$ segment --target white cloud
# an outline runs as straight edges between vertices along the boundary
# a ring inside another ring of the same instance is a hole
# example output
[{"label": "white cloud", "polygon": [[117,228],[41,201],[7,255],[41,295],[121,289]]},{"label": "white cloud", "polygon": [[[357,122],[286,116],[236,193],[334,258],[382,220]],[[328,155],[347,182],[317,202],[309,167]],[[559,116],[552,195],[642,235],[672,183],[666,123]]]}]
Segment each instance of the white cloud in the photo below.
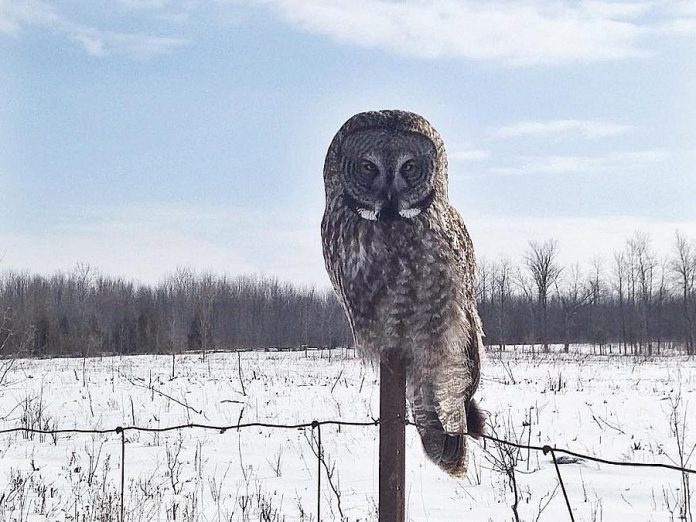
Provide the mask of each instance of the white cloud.
[{"label": "white cloud", "polygon": [[16,34],[23,25],[52,25],[58,21],[58,17],[50,6],[42,2],[33,0],[23,0],[18,1],[8,0],[0,0],[0,30],[8,34]]},{"label": "white cloud", "polygon": [[689,18],[681,18],[665,22],[655,27],[655,32],[659,34],[668,35],[681,35],[686,36],[696,34],[696,17],[691,17]]},{"label": "white cloud", "polygon": [[[427,59],[450,58],[500,62],[512,65],[593,62],[631,58],[650,54],[650,37],[690,34],[696,30],[693,5],[688,2],[657,3],[652,1],[612,2],[597,0],[581,0],[574,2],[550,2],[546,0],[511,0],[494,2],[477,0],[219,0],[238,9],[243,6],[262,6],[301,30],[325,36],[339,42]],[[71,23],[59,14],[54,6],[43,0],[0,0],[0,32],[15,33],[24,25],[48,26],[81,43],[87,52],[97,55],[120,51],[145,54],[165,52],[186,42],[179,39],[110,32]],[[154,10],[161,21],[178,24],[187,21],[189,12],[196,10],[217,10],[216,4],[189,0],[116,0],[119,4],[140,16],[151,16]],[[139,43],[132,46],[132,40],[137,37]]]},{"label": "white cloud", "polygon": [[519,158],[518,163],[514,166],[493,167],[488,170],[492,173],[515,175],[531,173],[556,173],[560,174],[569,173],[590,172],[595,170],[603,164],[603,158],[576,156],[529,156]]},{"label": "white cloud", "polygon": [[683,16],[691,16],[696,17],[696,3],[692,0],[677,0],[672,3],[673,9],[678,15]]},{"label": "white cloud", "polygon": [[117,52],[139,56],[148,56],[166,53],[176,48],[186,44],[187,40],[176,38],[156,37],[140,34],[106,31],[102,33],[102,41],[106,44],[107,48],[113,49]]},{"label": "white cloud", "polygon": [[171,0],[118,0],[118,2],[129,8],[142,9],[160,9],[166,6],[171,3]]},{"label": "white cloud", "polygon": [[636,20],[651,5],[643,2],[618,5],[606,2],[550,2],[529,0],[504,2],[437,0],[432,1],[410,0],[397,2],[386,0],[255,0],[259,4],[265,5],[290,23],[306,31],[329,36],[335,40],[370,48],[379,48],[405,55],[427,58],[463,58],[482,61],[501,61],[514,64],[546,64],[613,60],[643,55],[647,52],[641,45],[642,28]]},{"label": "white cloud", "polygon": [[655,4],[651,1],[645,2],[629,2],[603,1],[587,0],[583,3],[585,8],[603,17],[607,17],[621,19],[633,19],[649,12]]},{"label": "white cloud", "polygon": [[185,39],[152,36],[144,34],[119,32],[104,30],[71,21],[57,12],[53,6],[40,0],[25,0],[14,2],[10,0],[0,0],[0,32],[15,35],[24,27],[37,27],[48,28],[74,41],[78,42],[87,53],[93,56],[101,56],[111,54],[126,54],[143,57],[164,53],[185,44]]},{"label": "white cloud", "polygon": [[493,136],[502,137],[551,136],[557,137],[561,135],[570,136],[580,136],[589,139],[595,139],[622,135],[632,130],[632,126],[605,121],[589,120],[565,119],[561,120],[553,120],[539,121],[533,120],[523,121],[501,127],[492,131]]},{"label": "white cloud", "polygon": [[492,167],[487,171],[494,174],[516,175],[533,174],[557,174],[586,173],[593,174],[606,172],[613,169],[619,169],[623,171],[644,167],[667,160],[672,156],[670,151],[657,150],[618,152],[605,155],[589,156],[566,156],[558,155],[522,156],[516,159],[514,165]]},{"label": "white cloud", "polygon": [[609,163],[617,164],[623,164],[629,166],[633,165],[653,163],[667,160],[673,157],[673,153],[667,150],[659,149],[624,152],[615,153],[607,157]]},{"label": "white cloud", "polygon": [[452,161],[481,161],[485,160],[489,158],[491,154],[490,150],[480,149],[474,149],[470,150],[455,150],[454,152],[448,153],[448,159]]},{"label": "white cloud", "polygon": [[667,4],[668,10],[668,15],[663,17],[660,22],[654,28],[654,32],[661,36],[688,36],[696,33],[696,3],[692,0],[673,0]]}]

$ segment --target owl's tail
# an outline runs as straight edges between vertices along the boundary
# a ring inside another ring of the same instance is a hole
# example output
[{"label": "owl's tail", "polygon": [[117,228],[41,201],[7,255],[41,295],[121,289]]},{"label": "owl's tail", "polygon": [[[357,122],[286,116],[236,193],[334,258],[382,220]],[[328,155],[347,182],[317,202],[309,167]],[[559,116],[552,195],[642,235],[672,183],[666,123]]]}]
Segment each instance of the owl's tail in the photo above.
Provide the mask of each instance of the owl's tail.
[{"label": "owl's tail", "polygon": [[475,437],[483,433],[484,423],[484,416],[473,399],[459,406],[460,415],[451,416],[444,424],[438,415],[435,396],[431,386],[421,386],[416,389],[410,390],[410,399],[413,418],[419,432],[426,455],[444,471],[455,477],[462,477],[466,475],[468,462],[467,451],[467,433]]}]

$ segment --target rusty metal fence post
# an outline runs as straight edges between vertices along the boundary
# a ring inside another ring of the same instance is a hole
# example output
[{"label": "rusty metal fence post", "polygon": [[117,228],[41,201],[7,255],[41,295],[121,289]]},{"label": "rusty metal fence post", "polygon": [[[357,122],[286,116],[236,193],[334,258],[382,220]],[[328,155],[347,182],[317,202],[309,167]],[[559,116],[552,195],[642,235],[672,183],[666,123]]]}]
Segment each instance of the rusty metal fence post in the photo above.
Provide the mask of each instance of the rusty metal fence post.
[{"label": "rusty metal fence post", "polygon": [[399,356],[392,351],[383,356],[380,362],[380,430],[379,453],[379,522],[403,522],[405,518],[405,422],[406,418],[405,395],[405,370],[403,362]]}]

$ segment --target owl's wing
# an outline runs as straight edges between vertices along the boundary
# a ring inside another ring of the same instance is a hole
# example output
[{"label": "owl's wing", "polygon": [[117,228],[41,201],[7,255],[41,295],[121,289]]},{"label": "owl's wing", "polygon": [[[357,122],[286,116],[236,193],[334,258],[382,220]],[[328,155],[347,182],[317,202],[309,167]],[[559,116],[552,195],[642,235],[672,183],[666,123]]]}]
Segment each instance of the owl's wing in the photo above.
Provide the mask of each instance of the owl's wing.
[{"label": "owl's wing", "polygon": [[426,370],[427,375],[421,375],[411,393],[414,419],[419,429],[426,453],[447,472],[456,476],[464,476],[467,468],[467,441],[464,433],[482,433],[483,418],[472,397],[479,383],[479,351],[482,347],[482,329],[476,306],[474,287],[475,263],[472,244],[462,219],[453,208],[444,218],[445,229],[444,233],[451,255],[452,267],[461,286],[454,290],[460,292],[457,300],[460,306],[458,320],[453,321],[439,351],[439,356],[432,367]]},{"label": "owl's wing", "polygon": [[473,245],[463,220],[457,210],[450,206],[443,219],[445,236],[449,245],[455,266],[464,291],[466,300],[472,304],[475,311],[475,282],[476,264]]},{"label": "owl's wing", "polygon": [[463,391],[466,397],[470,399],[478,386],[480,375],[479,370],[481,353],[483,352],[483,332],[482,323],[477,309],[475,289],[476,264],[473,245],[463,220],[455,208],[450,206],[445,221],[449,229],[446,235],[454,262],[454,268],[457,272],[457,278],[461,283],[461,295],[459,301],[462,307],[462,319],[459,323],[460,330],[454,333],[454,342],[449,343],[445,354],[449,360],[445,366],[452,371],[456,368],[463,367],[467,372],[462,378],[466,377],[468,383]]}]

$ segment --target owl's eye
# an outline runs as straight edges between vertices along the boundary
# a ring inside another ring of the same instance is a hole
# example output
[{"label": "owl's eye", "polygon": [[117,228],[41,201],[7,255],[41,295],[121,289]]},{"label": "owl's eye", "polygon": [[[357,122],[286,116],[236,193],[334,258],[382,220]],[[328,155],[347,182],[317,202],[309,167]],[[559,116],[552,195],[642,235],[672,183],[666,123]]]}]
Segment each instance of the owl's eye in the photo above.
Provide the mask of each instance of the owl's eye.
[{"label": "owl's eye", "polygon": [[417,163],[413,160],[408,160],[402,165],[400,170],[402,174],[407,175],[412,175],[417,172]]},{"label": "owl's eye", "polygon": [[378,173],[378,169],[376,165],[372,162],[368,160],[362,160],[360,164],[361,171],[368,174],[372,175],[376,175]]}]

